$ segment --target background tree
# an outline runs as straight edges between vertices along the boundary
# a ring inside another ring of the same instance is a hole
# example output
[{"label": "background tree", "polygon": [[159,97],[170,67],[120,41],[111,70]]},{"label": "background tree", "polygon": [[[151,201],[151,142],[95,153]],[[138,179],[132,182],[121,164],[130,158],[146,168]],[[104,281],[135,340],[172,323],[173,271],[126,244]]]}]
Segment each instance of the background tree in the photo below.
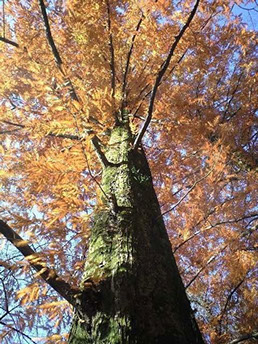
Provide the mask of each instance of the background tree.
[{"label": "background tree", "polygon": [[[7,239],[1,236],[1,341],[8,343],[30,342],[55,343],[66,342],[72,315],[71,306],[77,298],[79,281],[85,281],[84,290],[97,289],[102,277],[95,274],[104,270],[105,262],[96,255],[93,281],[82,275],[86,258],[88,269],[92,256],[88,249],[93,220],[105,206],[116,214],[126,198],[126,194],[117,202],[119,187],[112,191],[101,179],[102,170],[106,170],[107,159],[116,165],[119,154],[107,145],[113,128],[119,123],[128,124],[131,132],[130,147],[135,153],[145,151],[152,171],[153,183],[159,199],[161,214],[155,216],[154,223],[164,220],[183,281],[206,343],[234,343],[255,338],[255,269],[257,213],[255,194],[256,143],[257,135],[255,124],[256,99],[255,68],[255,32],[252,21],[248,26],[243,19],[256,13],[255,1],[208,0],[198,1],[100,1],[60,0],[46,1],[2,1],[1,72],[0,98],[1,110],[1,218],[0,229]],[[134,166],[134,181],[146,186],[151,181],[141,169]],[[144,248],[150,237],[138,237]],[[153,269],[159,264],[153,260]],[[13,243],[22,254],[13,247]]]}]

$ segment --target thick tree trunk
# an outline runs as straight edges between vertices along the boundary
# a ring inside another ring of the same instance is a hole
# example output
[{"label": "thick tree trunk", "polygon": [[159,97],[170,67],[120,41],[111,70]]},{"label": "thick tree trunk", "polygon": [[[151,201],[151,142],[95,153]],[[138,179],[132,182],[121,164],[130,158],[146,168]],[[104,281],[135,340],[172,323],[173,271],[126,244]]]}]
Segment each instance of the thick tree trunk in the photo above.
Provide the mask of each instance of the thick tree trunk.
[{"label": "thick tree trunk", "polygon": [[140,344],[165,343],[186,344],[203,343],[199,330],[197,326],[178,271],[164,224],[161,215],[160,209],[152,183],[151,173],[143,151],[131,151],[132,140],[129,128],[125,122],[112,130],[110,140],[105,152],[109,165],[103,168],[102,183],[103,192],[99,202],[92,229],[90,245],[81,286],[83,291],[80,300],[80,311],[76,312],[70,334],[69,344],[103,343],[108,344]]}]

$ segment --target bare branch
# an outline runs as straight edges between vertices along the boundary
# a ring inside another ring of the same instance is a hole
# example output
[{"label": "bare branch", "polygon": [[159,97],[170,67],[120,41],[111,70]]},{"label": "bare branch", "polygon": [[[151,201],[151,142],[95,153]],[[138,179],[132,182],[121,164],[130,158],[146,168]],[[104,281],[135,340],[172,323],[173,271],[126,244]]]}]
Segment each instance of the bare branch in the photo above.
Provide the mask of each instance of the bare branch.
[{"label": "bare branch", "polygon": [[[173,251],[173,253],[174,253],[185,244],[191,240],[196,236],[209,230],[215,227],[220,225],[233,223],[237,223],[246,219],[253,217],[256,219],[257,214],[256,213],[254,214],[247,215],[237,219],[231,219],[222,221],[212,224],[209,226],[203,229],[201,229],[192,234],[191,236],[179,244]],[[209,212],[207,216],[203,217],[205,218],[198,222],[197,225],[213,213],[215,212],[214,208],[213,210]],[[243,233],[243,234],[244,235],[246,232]]]},{"label": "bare branch", "polygon": [[0,37],[0,41],[1,41],[5,43],[9,44],[17,48],[19,47],[19,44],[4,37]]},{"label": "bare branch", "polygon": [[77,95],[73,85],[70,79],[66,75],[66,74],[61,67],[62,63],[63,63],[61,57],[57,48],[54,41],[51,31],[44,1],[45,0],[39,0],[39,3],[45,27],[46,35],[47,40],[49,44],[55,59],[58,68],[63,75],[66,79],[67,84],[69,87],[70,91],[70,95],[72,99],[78,101],[79,103],[79,99]]},{"label": "bare branch", "polygon": [[55,44],[51,31],[47,14],[46,9],[44,2],[44,0],[39,0],[39,4],[41,9],[41,11],[43,18],[46,32],[46,36],[49,44],[50,46],[56,62],[59,67],[61,66],[62,62],[62,60]]},{"label": "bare branch", "polygon": [[127,79],[130,63],[130,61],[134,46],[134,44],[137,34],[138,33],[142,22],[144,18],[143,12],[136,28],[135,33],[132,38],[131,46],[128,53],[126,65],[124,74],[122,90],[122,96],[123,98],[122,103],[122,107],[121,112],[123,115],[123,111],[125,107],[125,101],[126,95],[125,95],[127,83]]},{"label": "bare branch", "polygon": [[5,0],[2,0],[2,21],[3,23],[2,28],[2,32],[4,38],[5,36]]},{"label": "bare branch", "polygon": [[[243,73],[241,73],[238,78],[237,83],[228,102],[227,103],[226,108],[223,113],[221,122],[224,122],[222,121],[226,120],[226,116],[228,112],[230,105],[233,100],[235,96],[237,91],[238,91],[241,79],[243,75]],[[230,119],[239,111],[239,110],[237,110],[233,115],[233,116],[231,114]],[[241,107],[240,108],[241,110]]]},{"label": "bare branch", "polygon": [[14,306],[12,309],[8,310],[0,317],[0,321],[10,314],[11,314],[11,312],[19,307],[20,307],[19,303],[18,305]]},{"label": "bare branch", "polygon": [[20,131],[20,128],[15,128],[17,129],[9,130],[4,130],[0,131],[0,135],[5,134],[12,134],[18,131]]},{"label": "bare branch", "polygon": [[[66,282],[60,278],[57,274],[54,269],[51,269],[45,266],[45,264],[40,262],[34,263],[31,261],[29,261],[31,267],[38,271],[45,282],[49,285],[63,297],[72,305],[76,305],[75,295],[79,293],[79,290],[74,289]],[[4,221],[0,220],[0,233],[2,233],[8,241],[12,243],[22,254],[28,260],[30,257],[37,256],[37,254],[12,228],[7,225]]]},{"label": "bare branch", "polygon": [[25,128],[25,126],[21,124],[12,122],[10,121],[2,120],[3,123],[7,124],[21,128]]},{"label": "bare branch", "polygon": [[251,339],[258,339],[258,330],[254,330],[252,333],[246,334],[238,338],[233,340],[234,341],[229,342],[229,344],[235,344]]},{"label": "bare branch", "polygon": [[225,314],[229,303],[233,295],[238,289],[242,284],[245,280],[246,276],[245,274],[244,278],[242,278],[238,284],[232,289],[228,296],[224,307],[221,313],[221,315],[219,321],[219,333],[221,336],[222,324],[223,318]]},{"label": "bare branch", "polygon": [[[229,246],[229,242],[228,244],[224,245],[220,250],[209,258],[205,265],[202,266],[197,273],[192,279],[186,286],[185,289],[187,289],[197,278],[208,265],[218,258],[223,251]],[[246,231],[244,231],[239,234],[237,238],[240,237],[244,237],[246,235]],[[244,218],[240,219],[238,220],[240,221],[245,218],[243,217]],[[244,217],[246,218],[251,217],[249,216]],[[228,222],[230,223],[229,220]],[[253,216],[255,216],[254,214]],[[236,222],[235,220],[234,222]]]},{"label": "bare branch", "polygon": [[8,328],[20,334],[31,341],[32,343],[37,344],[32,338],[23,332],[15,328],[8,324],[1,321],[0,320],[0,324],[7,327]]},{"label": "bare branch", "polygon": [[[88,158],[87,153],[84,146],[82,141],[81,140],[82,145],[82,149],[83,155],[84,155],[88,170],[89,174],[93,181],[94,181],[101,191],[106,199],[109,201],[110,201],[110,199],[99,182],[98,181],[97,179],[93,174],[91,170]],[[97,154],[98,156],[98,153]],[[106,157],[105,158],[106,160]]]},{"label": "bare branch", "polygon": [[111,59],[110,65],[111,71],[111,81],[112,93],[112,97],[115,97],[116,78],[115,63],[114,46],[113,41],[113,37],[111,31],[111,18],[110,4],[109,0],[106,0],[108,17],[108,21],[109,39],[109,43]]},{"label": "bare branch", "polygon": [[60,134],[50,133],[48,134],[47,135],[47,136],[61,138],[75,140],[77,140],[78,141],[82,139],[77,135],[67,134]]},{"label": "bare branch", "polygon": [[258,12],[258,11],[255,6],[251,8],[247,8],[240,5],[236,3],[235,3],[237,6],[243,10],[245,10],[249,12],[252,11]]},{"label": "bare branch", "polygon": [[4,282],[2,278],[1,279],[0,278],[1,282],[3,288],[5,301],[5,305],[6,315],[5,315],[0,318],[0,320],[2,320],[4,316],[6,316],[9,312],[8,297],[7,290],[6,290]]},{"label": "bare branch", "polygon": [[173,43],[166,59],[162,64],[159,71],[154,85],[151,94],[151,96],[149,104],[148,113],[146,119],[135,140],[134,145],[133,144],[134,149],[137,149],[141,141],[143,136],[147,129],[150,123],[152,116],[156,94],[161,81],[170,63],[172,57],[173,57],[176,47],[177,49],[178,44],[189,26],[196,13],[200,0],[197,0],[193,9],[188,18],[186,23],[183,27],[180,32],[175,38],[174,43]]},{"label": "bare branch", "polygon": [[173,205],[173,207],[172,207],[168,210],[162,213],[159,217],[165,215],[171,211],[173,211],[178,205],[182,203],[182,202],[196,186],[198,184],[203,180],[209,176],[213,170],[214,168],[212,169],[205,175],[199,179],[195,182],[194,183],[190,188],[181,198],[178,202]]},{"label": "bare branch", "polygon": [[185,287],[185,289],[189,288],[191,284],[195,281],[205,268],[216,259],[217,259],[222,252],[228,247],[228,243],[227,245],[223,246],[223,248],[209,258],[205,265],[202,266],[197,273]]},{"label": "bare branch", "polygon": [[92,143],[100,160],[102,164],[106,167],[110,164],[107,159],[101,148],[101,144],[99,138],[95,135],[94,135],[91,140]]},{"label": "bare branch", "polygon": [[[19,127],[18,128],[11,130],[6,130],[0,131],[0,134],[13,134],[18,131],[26,128],[26,126],[18,123],[15,123],[10,121],[2,120],[4,121],[0,121],[3,123],[17,127]],[[77,135],[69,134],[57,134],[49,132],[46,136],[50,137],[54,137],[67,139],[76,140],[78,141],[82,139],[82,138]]]}]

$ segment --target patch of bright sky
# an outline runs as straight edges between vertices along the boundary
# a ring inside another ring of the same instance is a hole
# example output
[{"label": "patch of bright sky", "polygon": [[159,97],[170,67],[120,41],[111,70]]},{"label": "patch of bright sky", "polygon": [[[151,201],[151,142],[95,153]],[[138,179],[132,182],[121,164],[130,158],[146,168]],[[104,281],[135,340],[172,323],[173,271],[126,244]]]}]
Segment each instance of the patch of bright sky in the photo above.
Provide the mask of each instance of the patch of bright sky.
[{"label": "patch of bright sky", "polygon": [[235,15],[239,15],[242,18],[243,22],[247,24],[247,26],[249,29],[257,31],[258,27],[258,4],[254,3],[253,4],[245,5],[237,5],[235,4],[233,8],[233,12]]}]

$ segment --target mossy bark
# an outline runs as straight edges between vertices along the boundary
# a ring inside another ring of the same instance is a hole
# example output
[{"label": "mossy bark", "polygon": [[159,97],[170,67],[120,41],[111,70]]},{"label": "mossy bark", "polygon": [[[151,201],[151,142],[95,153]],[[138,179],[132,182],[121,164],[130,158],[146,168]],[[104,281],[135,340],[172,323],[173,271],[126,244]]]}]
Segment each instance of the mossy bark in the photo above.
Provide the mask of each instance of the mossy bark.
[{"label": "mossy bark", "polygon": [[110,165],[103,167],[102,184],[103,191],[96,213],[92,229],[90,245],[81,286],[82,291],[79,310],[75,315],[69,339],[69,344],[84,344],[88,343],[105,344],[145,344],[163,343],[186,344],[203,343],[181,280],[162,218],[156,195],[153,186],[149,167],[143,151],[133,151],[131,134],[127,123],[122,123],[113,129],[105,153]]}]

